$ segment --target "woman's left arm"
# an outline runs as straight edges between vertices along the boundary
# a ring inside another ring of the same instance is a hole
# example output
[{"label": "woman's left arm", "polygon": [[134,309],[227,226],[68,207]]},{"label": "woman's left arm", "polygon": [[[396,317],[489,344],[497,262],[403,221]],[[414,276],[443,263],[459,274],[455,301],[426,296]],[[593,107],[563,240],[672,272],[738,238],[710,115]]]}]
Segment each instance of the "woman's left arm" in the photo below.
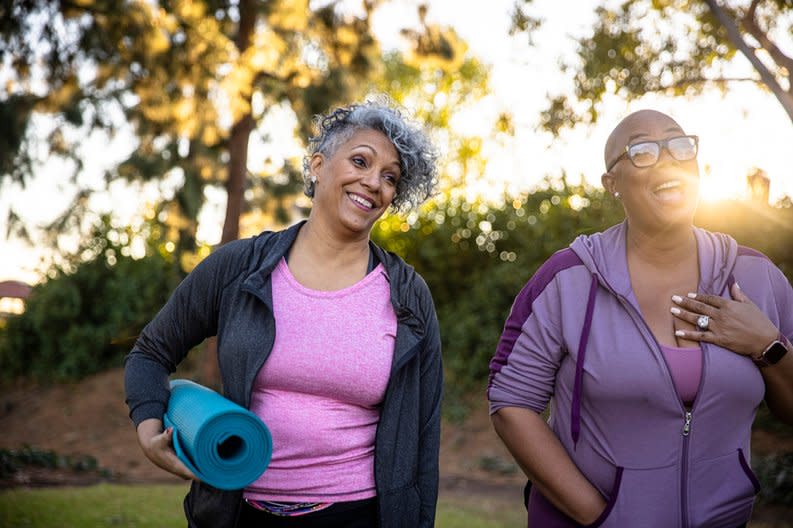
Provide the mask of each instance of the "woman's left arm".
[{"label": "woman's left arm", "polygon": [[[747,297],[736,282],[731,289],[732,300],[713,295],[701,294],[691,294],[687,297],[676,296],[672,299],[677,306],[672,308],[672,313],[677,317],[697,325],[697,320],[703,315],[708,318],[705,330],[680,330],[676,332],[678,336],[693,340],[713,343],[736,353],[752,358],[758,364],[765,383],[766,391],[765,399],[772,413],[786,423],[793,425],[793,347],[787,338],[785,331],[791,332],[786,328],[777,328],[764,312]],[[777,339],[781,340],[787,351],[775,364],[764,364],[760,359],[764,351]]]}]

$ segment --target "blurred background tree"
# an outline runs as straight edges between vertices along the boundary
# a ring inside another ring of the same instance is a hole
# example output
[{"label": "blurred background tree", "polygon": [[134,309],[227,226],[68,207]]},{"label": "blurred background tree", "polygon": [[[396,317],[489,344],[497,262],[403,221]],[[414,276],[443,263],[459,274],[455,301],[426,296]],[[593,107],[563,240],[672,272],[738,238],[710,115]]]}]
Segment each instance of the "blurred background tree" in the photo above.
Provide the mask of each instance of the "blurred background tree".
[{"label": "blurred background tree", "polygon": [[[108,180],[176,180],[175,192],[144,208],[141,222],[120,240],[118,219],[91,213],[91,188],[80,188],[75,205],[56,218],[47,232],[55,245],[70,233],[83,232],[80,245],[51,267],[48,281],[35,290],[26,314],[6,327],[5,338],[16,343],[4,357],[7,365],[25,364],[7,355],[57,345],[16,346],[35,333],[38,343],[57,343],[67,326],[32,324],[57,303],[35,301],[80,286],[71,307],[131,302],[122,294],[77,280],[93,272],[109,285],[129,274],[129,285],[145,282],[137,273],[151,273],[159,296],[147,297],[148,312],[129,309],[129,318],[97,331],[91,342],[96,349],[123,355],[122,347],[102,348],[133,334],[168,296],[173,268],[151,263],[162,257],[181,274],[209,253],[210,247],[196,245],[196,219],[210,187],[228,193],[223,241],[287,224],[304,213],[309,203],[300,193],[300,148],[249,171],[248,145],[267,145],[269,121],[292,115],[296,145],[310,133],[310,117],[340,102],[358,99],[372,92],[387,92],[430,127],[443,151],[440,193],[424,207],[405,216],[386,216],[374,229],[375,240],[404,257],[424,275],[433,291],[441,324],[449,389],[460,394],[483,386],[491,356],[514,295],[543,261],[578,235],[603,229],[621,220],[622,210],[599,189],[550,178],[533,190],[487,202],[472,189],[482,182],[488,160],[482,145],[503,140],[514,133],[513,115],[502,113],[472,133],[463,133],[454,120],[490,94],[490,72],[452,29],[428,23],[426,8],[419,7],[419,25],[403,31],[408,49],[384,53],[370,27],[371,17],[380,2],[366,2],[358,15],[342,12],[334,1],[312,10],[307,2],[107,2],[84,0],[77,2],[30,0],[4,3],[1,19],[3,60],[13,64],[16,77],[1,88],[0,111],[28,127],[23,135],[3,137],[1,177],[25,183],[36,171],[36,157],[56,155],[74,158],[75,176],[82,169],[80,139],[95,129],[111,134],[130,127],[139,142],[132,154],[108,172]],[[702,203],[697,224],[734,235],[740,242],[766,252],[789,276],[793,273],[790,239],[793,211],[788,198],[773,208],[759,202]],[[628,1],[619,8],[622,24],[612,24],[605,8],[599,9],[595,33],[618,32],[587,40],[587,46],[605,64],[613,53],[648,52],[640,38],[658,39],[636,25],[640,5],[647,7],[645,23],[684,7],[684,3]],[[619,81],[612,70],[602,72],[601,92],[579,92],[591,105],[592,118],[568,115],[585,123],[597,118],[597,101]],[[530,1],[517,3],[512,30],[530,32],[542,23],[527,12]],[[785,13],[785,5],[752,2],[758,22],[772,8]],[[647,67],[629,74],[646,77],[665,65],[625,58]],[[64,314],[103,327],[104,323],[74,310]],[[623,98],[639,97],[641,84],[628,83],[635,92],[616,91]],[[597,46],[615,43],[633,33],[622,51]],[[707,9],[686,14],[688,21],[706,21]],[[66,361],[66,348],[43,356]],[[150,262],[136,268],[117,255]],[[728,49],[720,49],[713,63],[730,59]],[[42,114],[50,119],[49,126],[40,125]],[[29,228],[22,218],[16,218],[19,228]],[[81,375],[70,366],[59,371]],[[655,61],[672,60],[661,52]],[[707,34],[722,35],[710,25]],[[113,250],[89,250],[86,245]]]},{"label": "blurred background tree", "polygon": [[[793,56],[776,42],[778,38],[789,34],[793,28],[793,4],[788,0],[748,0],[736,2],[720,2],[716,0],[627,0],[619,3],[602,2],[596,9],[597,17],[592,34],[577,39],[576,60],[559,63],[569,76],[573,89],[572,95],[552,95],[542,118],[543,127],[554,133],[581,123],[594,123],[598,120],[600,106],[605,96],[612,95],[630,101],[651,93],[674,95],[695,95],[712,86],[725,90],[731,82],[756,82],[772,93],[793,122]],[[540,18],[530,15],[532,0],[516,0],[512,30],[529,34],[542,23]],[[736,54],[743,56],[750,63],[748,68],[737,65]]]},{"label": "blurred background tree", "polygon": [[[467,46],[452,29],[427,23],[425,7],[419,6],[419,26],[401,33],[410,44],[406,53],[383,53],[370,25],[373,11],[382,2],[365,0],[360,13],[349,14],[335,0],[312,8],[307,0],[205,0],[199,1],[13,0],[0,4],[0,62],[10,78],[0,89],[0,116],[8,132],[0,142],[0,178],[26,184],[46,160],[57,156],[69,161],[77,191],[73,205],[38,231],[11,207],[7,219],[11,233],[55,248],[55,273],[49,280],[65,280],[66,274],[81,272],[96,260],[93,255],[81,261],[82,248],[68,249],[75,237],[91,238],[98,225],[92,219],[91,196],[106,189],[79,184],[86,159],[96,154],[83,149],[83,141],[92,134],[130,133],[138,143],[128,157],[106,171],[106,182],[159,182],[161,191],[156,203],[142,204],[142,214],[161,226],[165,247],[187,271],[208,252],[197,244],[198,217],[209,189],[222,189],[226,199],[221,245],[243,235],[289,223],[306,212],[309,202],[301,197],[301,155],[268,158],[254,173],[249,168],[249,145],[268,143],[268,120],[287,113],[294,118],[293,140],[298,143],[311,134],[311,118],[335,105],[357,100],[374,91],[387,91],[399,102],[421,107],[415,118],[439,129],[467,162],[483,170],[478,138],[461,138],[448,129],[454,112],[487,94],[487,67],[467,55]],[[215,384],[218,377],[210,343],[204,382]]]},{"label": "blurred background tree", "polygon": [[[179,181],[172,197],[158,204],[159,218],[172,227],[177,253],[195,250],[197,218],[208,186],[223,186],[227,200],[221,244],[238,237],[241,213],[257,208],[268,220],[283,224],[295,215],[295,194],[301,183],[299,158],[256,175],[248,172],[248,145],[252,133],[264,134],[261,125],[276,111],[287,107],[297,119],[297,138],[309,136],[312,117],[334,105],[360,99],[373,88],[390,88],[383,76],[393,78],[403,58],[394,53],[384,62],[379,44],[369,24],[376,1],[364,1],[362,14],[343,13],[335,1],[310,10],[308,1],[225,0],[142,2],[19,0],[0,5],[0,58],[14,73],[0,92],[0,115],[6,128],[0,147],[0,177],[25,183],[35,171],[35,164],[50,156],[69,158],[75,178],[81,173],[87,153],[80,149],[82,139],[96,130],[112,135],[124,129],[133,131],[138,144],[128,158],[109,171],[106,178],[143,181],[173,178]],[[420,31],[405,31],[404,36],[415,41],[407,68],[424,69],[424,79],[415,76],[408,81],[438,79],[463,64],[466,47],[450,29],[426,24],[423,13]],[[69,211],[74,216],[84,215],[86,188]],[[61,234],[69,222],[62,218],[48,230]],[[19,216],[11,209],[8,222],[23,229]],[[400,88],[407,93],[411,88],[403,81]],[[47,125],[36,117],[48,116]],[[246,194],[259,200],[246,201]],[[441,105],[449,114],[451,105]]]}]

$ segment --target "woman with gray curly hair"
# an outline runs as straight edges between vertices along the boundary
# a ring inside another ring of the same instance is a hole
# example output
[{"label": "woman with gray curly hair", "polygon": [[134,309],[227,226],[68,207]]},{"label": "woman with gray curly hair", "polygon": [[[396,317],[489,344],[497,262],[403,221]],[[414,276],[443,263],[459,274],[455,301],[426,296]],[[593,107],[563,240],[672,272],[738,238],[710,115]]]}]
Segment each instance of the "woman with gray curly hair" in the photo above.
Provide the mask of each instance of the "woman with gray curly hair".
[{"label": "woman with gray curly hair", "polygon": [[[439,329],[432,299],[425,281],[400,258],[369,241],[371,228],[387,209],[402,210],[416,206],[430,195],[436,182],[436,153],[427,135],[390,104],[372,101],[340,108],[316,119],[317,135],[310,140],[304,163],[305,192],[314,202],[308,219],[280,232],[269,232],[225,245],[202,262],[176,290],[164,308],[144,330],[126,361],[127,399],[143,453],[162,469],[194,481],[184,505],[190,527],[433,527],[437,497],[442,375]],[[211,335],[217,335],[219,362],[225,397],[257,414],[270,429],[273,441],[272,459],[266,471],[245,489],[225,492],[200,481],[173,453],[171,428],[163,429],[162,418],[169,397],[167,377],[192,347]]]},{"label": "woman with gray curly hair", "polygon": [[316,116],[315,125],[318,130],[318,135],[309,139],[308,152],[303,161],[303,171],[306,195],[313,198],[316,183],[311,174],[311,161],[314,155],[319,153],[325,156],[332,156],[340,144],[348,140],[357,131],[364,129],[379,131],[389,139],[396,151],[402,176],[396,184],[396,192],[391,205],[396,211],[417,206],[430,196],[436,183],[436,152],[426,135],[406,121],[396,109],[383,103],[368,102],[363,104],[338,109],[324,116]]}]

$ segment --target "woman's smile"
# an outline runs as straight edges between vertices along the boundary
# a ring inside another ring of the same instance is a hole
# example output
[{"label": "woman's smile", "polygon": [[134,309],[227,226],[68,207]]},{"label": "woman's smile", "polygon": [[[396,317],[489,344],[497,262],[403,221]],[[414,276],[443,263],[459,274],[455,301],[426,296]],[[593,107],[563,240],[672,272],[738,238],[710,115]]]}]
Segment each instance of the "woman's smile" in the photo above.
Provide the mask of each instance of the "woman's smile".
[{"label": "woman's smile", "polygon": [[373,201],[360,194],[352,192],[348,192],[347,195],[354,204],[359,208],[363,210],[368,212],[375,208],[375,205]]}]

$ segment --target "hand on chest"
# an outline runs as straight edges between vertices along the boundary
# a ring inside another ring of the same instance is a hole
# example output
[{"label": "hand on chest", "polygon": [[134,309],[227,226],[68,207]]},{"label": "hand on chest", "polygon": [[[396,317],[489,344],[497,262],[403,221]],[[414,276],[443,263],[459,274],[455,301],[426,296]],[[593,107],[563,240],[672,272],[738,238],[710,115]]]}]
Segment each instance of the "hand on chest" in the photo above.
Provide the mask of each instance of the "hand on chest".
[{"label": "hand on chest", "polygon": [[670,310],[674,304],[671,299],[674,294],[683,296],[690,292],[696,292],[698,284],[698,274],[695,270],[672,269],[662,273],[658,270],[631,269],[631,280],[633,291],[639,306],[642,316],[658,342],[664,345],[680,347],[696,347],[698,343],[674,336],[676,330],[695,330],[694,325],[673,316]]}]

